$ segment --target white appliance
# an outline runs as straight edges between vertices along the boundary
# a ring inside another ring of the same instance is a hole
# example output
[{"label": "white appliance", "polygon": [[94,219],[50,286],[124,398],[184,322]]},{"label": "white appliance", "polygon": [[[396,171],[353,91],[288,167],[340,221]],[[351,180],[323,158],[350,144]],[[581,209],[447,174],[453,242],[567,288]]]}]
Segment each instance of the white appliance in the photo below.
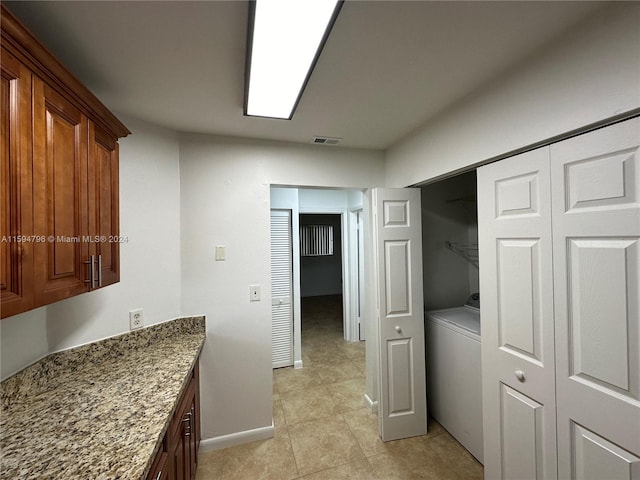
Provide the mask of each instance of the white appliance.
[{"label": "white appliance", "polygon": [[479,294],[474,294],[467,298],[466,306],[425,312],[425,320],[427,368],[427,389],[429,413],[477,459],[483,464],[482,388],[481,367]]}]

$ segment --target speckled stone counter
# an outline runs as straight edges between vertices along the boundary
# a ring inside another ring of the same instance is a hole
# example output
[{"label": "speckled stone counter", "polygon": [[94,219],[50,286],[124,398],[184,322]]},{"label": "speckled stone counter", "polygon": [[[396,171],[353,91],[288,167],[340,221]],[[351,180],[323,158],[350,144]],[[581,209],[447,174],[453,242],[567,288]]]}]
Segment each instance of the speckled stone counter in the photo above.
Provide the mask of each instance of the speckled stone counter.
[{"label": "speckled stone counter", "polygon": [[164,323],[49,356],[2,382],[1,386],[2,414],[0,420],[0,479],[56,479],[73,480],[144,479],[159,448],[171,417],[205,340],[205,317],[187,317]]}]

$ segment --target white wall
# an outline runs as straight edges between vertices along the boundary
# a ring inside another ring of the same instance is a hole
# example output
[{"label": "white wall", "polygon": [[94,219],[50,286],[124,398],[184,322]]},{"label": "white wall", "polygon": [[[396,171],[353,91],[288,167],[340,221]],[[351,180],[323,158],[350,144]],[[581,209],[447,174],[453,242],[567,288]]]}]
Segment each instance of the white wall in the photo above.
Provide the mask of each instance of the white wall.
[{"label": "white wall", "polygon": [[387,186],[403,186],[412,185],[486,160],[522,147],[640,107],[640,2],[618,2],[611,4],[558,40],[488,86],[437,117],[388,150],[385,161]]},{"label": "white wall", "polygon": [[[180,142],[181,188],[183,310],[207,314],[207,339],[201,362],[202,435],[205,442],[240,432],[250,436],[252,430],[270,427],[272,422],[272,405],[271,333],[269,229],[270,217],[270,185],[338,187],[363,187],[383,184],[383,156],[381,152],[334,148],[194,135],[183,135]],[[249,302],[249,284],[261,284],[263,302]],[[214,262],[214,245],[226,245],[227,261]]]},{"label": "white wall", "polygon": [[128,237],[128,243],[121,243],[121,278],[119,283],[94,292],[88,293],[10,318],[1,321],[2,361],[2,379],[49,353],[69,348],[126,332],[129,328],[128,310],[136,308],[144,308],[145,325],[162,322],[180,316],[181,281],[180,268],[180,191],[178,138],[173,132],[136,120],[120,117],[133,133],[120,141],[120,235]]},{"label": "white wall", "polygon": [[0,320],[0,363],[1,379],[5,379],[25,367],[41,359],[49,353],[49,348],[47,338],[47,317],[46,306],[31,311]]},{"label": "white wall", "polygon": [[128,310],[143,307],[145,325],[155,324],[180,316],[181,281],[180,274],[180,207],[179,151],[177,134],[136,120],[122,117],[123,121],[133,133],[120,141],[120,235],[128,237],[128,242],[121,244],[120,282],[115,285],[48,306],[48,335],[50,350],[56,351],[129,331]]},{"label": "white wall", "polygon": [[346,190],[310,189],[299,189],[299,199],[300,213],[317,213],[340,212],[347,209],[349,205],[349,197],[352,191]]}]

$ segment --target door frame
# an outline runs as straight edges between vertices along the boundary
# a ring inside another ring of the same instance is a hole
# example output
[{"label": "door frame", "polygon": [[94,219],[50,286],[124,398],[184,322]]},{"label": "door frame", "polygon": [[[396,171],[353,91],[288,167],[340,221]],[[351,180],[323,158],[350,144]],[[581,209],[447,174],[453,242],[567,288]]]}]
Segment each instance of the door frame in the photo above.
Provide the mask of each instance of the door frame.
[{"label": "door frame", "polygon": [[[352,289],[350,293],[351,299],[351,321],[349,324],[351,331],[350,333],[352,341],[362,341],[366,339],[365,329],[363,320],[364,302],[364,264],[365,260],[364,251],[364,207],[349,208],[348,218],[349,228],[349,237],[348,248],[350,252],[350,268],[349,270]],[[358,226],[358,218],[360,221]]]},{"label": "door frame", "polygon": [[[294,334],[293,338],[294,368],[298,369],[303,367],[301,339],[301,306],[300,283],[300,247],[299,218],[300,214],[341,214],[341,247],[343,256],[342,263],[343,295],[344,302],[343,309],[343,329],[345,341],[357,341],[357,319],[352,315],[355,293],[349,286],[353,284],[351,280],[351,259],[349,251],[351,247],[350,243],[352,238],[349,231],[349,211],[363,209],[363,214],[361,218],[364,239],[363,266],[364,272],[369,266],[369,259],[367,254],[369,246],[367,242],[369,223],[367,215],[366,196],[367,189],[355,187],[338,187],[270,184],[270,189],[293,189],[297,191],[306,189],[329,190],[343,190],[349,192],[362,192],[362,198],[361,203],[354,206],[336,207],[324,207],[320,205],[300,207],[298,197],[295,201],[289,200],[274,206],[270,203],[270,209],[290,209],[292,213],[293,286],[293,318]],[[366,289],[363,285],[361,304],[365,320],[370,317],[366,315],[367,310]]]}]

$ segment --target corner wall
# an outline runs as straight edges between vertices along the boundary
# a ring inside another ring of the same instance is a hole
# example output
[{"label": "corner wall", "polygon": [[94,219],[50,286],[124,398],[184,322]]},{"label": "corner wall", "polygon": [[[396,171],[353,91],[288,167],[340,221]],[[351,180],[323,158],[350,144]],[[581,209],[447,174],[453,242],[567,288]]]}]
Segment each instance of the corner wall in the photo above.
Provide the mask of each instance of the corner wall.
[{"label": "corner wall", "polygon": [[[207,315],[207,338],[201,360],[201,399],[203,448],[218,448],[240,441],[263,438],[272,427],[271,309],[270,304],[270,185],[280,185],[358,188],[383,185],[383,152],[300,145],[197,135],[185,135],[180,138],[182,263],[183,311]],[[262,302],[249,302],[249,284],[261,284]],[[227,261],[214,262],[214,245],[226,245]]]}]

